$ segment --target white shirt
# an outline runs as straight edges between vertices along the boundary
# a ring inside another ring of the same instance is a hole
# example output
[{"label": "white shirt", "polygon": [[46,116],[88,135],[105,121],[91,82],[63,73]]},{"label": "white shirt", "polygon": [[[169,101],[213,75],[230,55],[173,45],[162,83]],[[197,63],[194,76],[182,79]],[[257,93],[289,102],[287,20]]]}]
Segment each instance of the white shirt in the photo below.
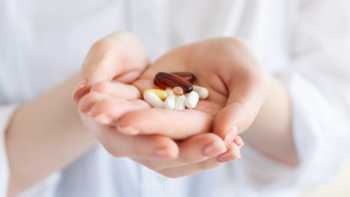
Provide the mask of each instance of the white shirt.
[{"label": "white shirt", "polygon": [[295,142],[301,162],[297,169],[290,169],[276,162],[269,160],[248,147],[244,149],[242,160],[233,162],[213,170],[196,175],[174,180],[165,178],[127,159],[112,158],[102,147],[98,146],[61,171],[56,172],[22,195],[32,197],[85,197],[166,196],[170,197],[215,196],[296,196],[302,188],[328,179],[333,176],[341,162],[348,154],[345,150],[349,146],[350,136],[349,130],[350,94],[349,88],[350,80],[350,14],[348,10],[350,2],[346,0],[205,0],[149,0],[145,1],[131,0],[45,0],[0,0],[0,197],[5,195],[8,179],[8,167],[3,135],[9,118],[16,105],[35,96],[71,75],[79,69],[83,59],[93,42],[113,31],[123,30],[137,33],[144,41],[149,53],[154,58],[173,47],[196,40],[214,36],[238,36],[247,42],[266,69],[273,74],[280,73],[279,78],[287,87],[293,103],[293,127]]}]

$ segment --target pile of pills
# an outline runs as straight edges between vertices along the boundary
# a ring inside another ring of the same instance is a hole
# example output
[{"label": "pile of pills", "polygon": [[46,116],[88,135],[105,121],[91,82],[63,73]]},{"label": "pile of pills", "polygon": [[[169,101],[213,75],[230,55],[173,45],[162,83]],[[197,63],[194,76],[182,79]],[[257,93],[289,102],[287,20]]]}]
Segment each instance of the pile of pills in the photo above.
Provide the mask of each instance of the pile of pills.
[{"label": "pile of pills", "polygon": [[159,108],[163,108],[171,110],[179,110],[192,109],[196,108],[200,99],[207,99],[209,95],[208,90],[204,87],[192,84],[196,81],[196,77],[193,73],[187,72],[178,72],[172,73],[160,72],[156,74],[154,80],[154,84],[158,88],[150,89],[146,89],[143,94],[144,100],[148,102],[152,107]]}]

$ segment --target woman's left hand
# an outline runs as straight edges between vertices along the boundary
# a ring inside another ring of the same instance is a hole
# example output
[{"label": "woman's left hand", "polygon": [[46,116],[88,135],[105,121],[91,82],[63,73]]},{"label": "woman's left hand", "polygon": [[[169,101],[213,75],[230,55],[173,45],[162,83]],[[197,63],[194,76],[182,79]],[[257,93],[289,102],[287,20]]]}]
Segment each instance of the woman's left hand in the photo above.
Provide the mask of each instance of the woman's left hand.
[{"label": "woman's left hand", "polygon": [[242,140],[238,135],[245,131],[252,124],[265,100],[265,92],[266,76],[262,69],[251,54],[245,45],[239,40],[232,38],[219,38],[205,41],[184,46],[173,50],[163,56],[146,70],[146,71],[134,84],[142,91],[153,86],[153,79],[156,73],[161,72],[190,72],[196,75],[198,79],[198,84],[208,88],[210,93],[208,100],[201,101],[195,110],[177,111],[173,111],[155,108],[139,110],[127,113],[117,123],[122,133],[128,134],[128,130],[123,131],[123,128],[132,128],[133,133],[129,133],[131,135],[146,135],[159,134],[171,137],[177,139],[183,139],[195,135],[205,135],[207,133],[212,132],[219,135],[228,148],[226,152],[212,159],[209,158],[179,167],[165,169],[166,173],[174,174],[177,176],[188,175],[205,168],[213,168],[221,163],[217,161],[228,161],[239,157],[239,150],[243,144]]},{"label": "woman's left hand", "polygon": [[[177,139],[183,139],[199,132],[191,129],[183,130],[179,131],[178,126],[184,128],[183,125],[192,125],[198,121],[204,126],[196,128],[202,128],[201,133],[212,131],[228,141],[232,141],[238,134],[244,132],[252,123],[255,119],[260,108],[264,102],[265,96],[265,74],[248,49],[241,41],[233,38],[217,38],[184,46],[173,50],[163,56],[146,70],[145,72],[134,84],[142,91],[149,88],[154,88],[153,79],[156,73],[161,72],[192,72],[198,79],[199,85],[209,88],[209,99],[200,101],[198,106],[195,110],[173,111],[155,108],[135,111],[128,113],[117,122],[120,127],[131,127],[137,130],[139,134],[162,134]],[[167,122],[173,123],[173,127],[164,127]]]}]

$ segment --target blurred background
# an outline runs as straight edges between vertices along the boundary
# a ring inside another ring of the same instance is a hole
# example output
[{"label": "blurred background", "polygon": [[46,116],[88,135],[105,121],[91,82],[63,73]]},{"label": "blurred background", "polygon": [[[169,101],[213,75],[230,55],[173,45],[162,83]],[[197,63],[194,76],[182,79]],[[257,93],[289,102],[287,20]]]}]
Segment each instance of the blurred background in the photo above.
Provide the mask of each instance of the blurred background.
[{"label": "blurred background", "polygon": [[333,180],[329,183],[322,186],[309,191],[306,191],[303,197],[329,197],[333,196],[338,197],[349,197],[350,195],[350,162],[346,162],[343,167],[338,174],[335,180]]}]

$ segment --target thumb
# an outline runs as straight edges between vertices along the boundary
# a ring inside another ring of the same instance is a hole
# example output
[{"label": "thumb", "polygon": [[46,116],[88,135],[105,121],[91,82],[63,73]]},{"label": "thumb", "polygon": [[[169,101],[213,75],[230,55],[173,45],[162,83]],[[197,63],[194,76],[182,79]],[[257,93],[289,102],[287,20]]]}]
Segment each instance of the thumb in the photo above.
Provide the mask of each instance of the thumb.
[{"label": "thumb", "polygon": [[237,135],[249,128],[249,127],[254,121],[265,99],[265,96],[263,83],[261,80],[251,79],[245,79],[247,80],[242,80],[238,83],[233,83],[228,87],[229,91],[229,95],[226,106],[215,115],[213,127],[214,132],[223,138],[226,144],[230,144],[233,142]]},{"label": "thumb", "polygon": [[[148,62],[146,53],[142,43],[137,36],[131,33],[123,32],[116,32],[118,33],[113,33],[98,41],[93,45],[88,54],[83,65],[83,77],[88,84],[92,85],[100,82],[107,81],[120,77],[127,74],[131,72],[135,73],[141,73],[146,66]],[[134,74],[126,77],[125,81],[130,81],[135,80],[138,76]]]}]

